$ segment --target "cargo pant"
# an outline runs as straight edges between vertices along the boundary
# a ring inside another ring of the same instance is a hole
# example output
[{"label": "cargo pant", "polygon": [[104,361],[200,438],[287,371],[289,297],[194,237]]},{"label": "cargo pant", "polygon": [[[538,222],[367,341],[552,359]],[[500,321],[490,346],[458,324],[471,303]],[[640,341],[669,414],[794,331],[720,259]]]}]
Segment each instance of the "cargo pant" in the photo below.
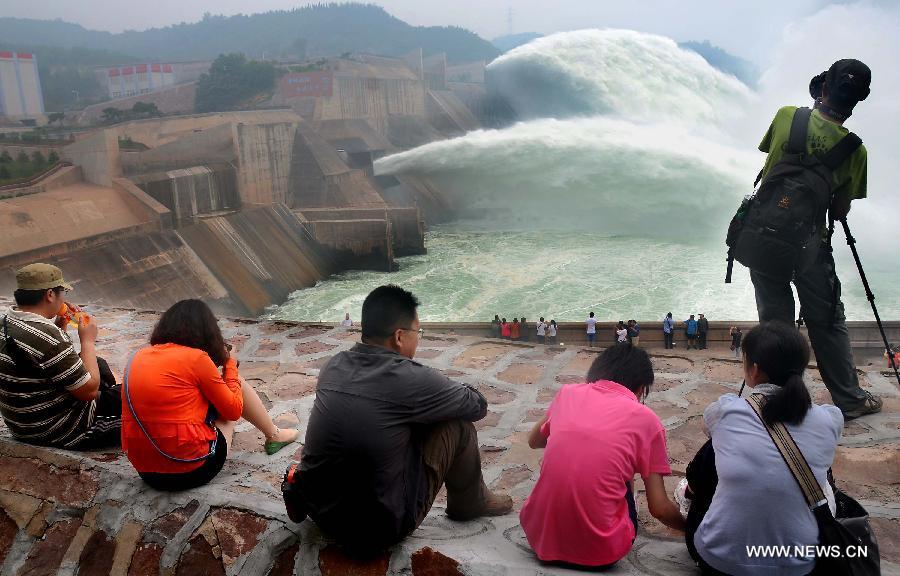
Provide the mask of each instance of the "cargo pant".
[{"label": "cargo pant", "polygon": [[447,491],[446,515],[455,520],[468,520],[479,516],[483,511],[488,490],[483,480],[476,428],[471,422],[459,420],[451,420],[433,425],[425,439],[422,450],[428,486],[428,493],[425,504],[418,512],[416,522],[417,527],[425,519],[442,485],[446,485]]},{"label": "cargo pant", "polygon": [[[808,330],[808,334],[821,376],[832,397],[834,404],[844,412],[856,409],[865,401],[866,395],[860,387],[851,348],[849,333],[846,325],[844,307],[841,301],[841,288],[830,247],[823,246],[816,263],[793,280],[800,303],[800,309]],[[780,282],[752,270],[750,276],[754,286],[760,322],[777,320],[792,324],[795,318],[795,303],[789,282]]]}]

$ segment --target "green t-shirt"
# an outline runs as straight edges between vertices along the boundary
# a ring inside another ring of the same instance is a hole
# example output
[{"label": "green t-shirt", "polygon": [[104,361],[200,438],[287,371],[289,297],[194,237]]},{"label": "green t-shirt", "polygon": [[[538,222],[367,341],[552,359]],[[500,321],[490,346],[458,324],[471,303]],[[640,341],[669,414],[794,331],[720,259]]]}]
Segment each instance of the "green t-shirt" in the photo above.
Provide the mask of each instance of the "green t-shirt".
[{"label": "green t-shirt", "polygon": [[[853,199],[865,198],[867,193],[867,152],[862,144],[845,162],[833,172],[834,182],[833,189],[835,198],[841,197]],[[777,113],[759,146],[759,150],[768,154],[763,171],[763,177],[780,160],[787,145],[792,121],[797,107],[793,106],[781,107]],[[849,130],[824,118],[818,110],[812,110],[807,139],[807,153],[821,154],[828,151],[842,138],[849,133]]]}]

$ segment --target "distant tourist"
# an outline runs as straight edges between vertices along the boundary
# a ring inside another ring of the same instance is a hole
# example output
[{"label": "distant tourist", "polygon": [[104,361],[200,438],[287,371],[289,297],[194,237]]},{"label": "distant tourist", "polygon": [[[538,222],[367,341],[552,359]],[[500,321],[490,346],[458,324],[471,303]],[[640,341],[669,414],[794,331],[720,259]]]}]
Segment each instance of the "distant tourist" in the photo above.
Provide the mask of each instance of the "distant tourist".
[{"label": "distant tourist", "polygon": [[674,349],[674,328],[675,324],[673,318],[672,312],[668,312],[663,322],[664,344],[666,349]]},{"label": "distant tourist", "polygon": [[688,319],[682,323],[685,325],[685,332],[688,342],[687,348],[688,350],[692,348],[696,349],[696,343],[698,324],[693,313]]},{"label": "distant tourist", "polygon": [[616,338],[616,343],[626,343],[628,339],[628,331],[623,321],[620,320],[617,325],[615,330]]},{"label": "distant tourist", "polygon": [[732,326],[729,331],[731,338],[731,349],[733,352],[736,359],[741,359],[742,337],[742,332],[740,326]]},{"label": "distant tourist", "polygon": [[890,357],[887,350],[883,353],[883,357],[887,360],[887,369],[892,370],[895,366],[900,370],[900,345],[895,344],[890,347],[891,354],[893,357],[893,365]]},{"label": "distant tourist", "polygon": [[511,324],[507,322],[506,318],[502,318],[501,323],[501,337],[505,339],[510,339],[511,335]]},{"label": "distant tourist", "polygon": [[357,550],[369,552],[391,546],[409,534],[424,520],[442,486],[447,486],[446,515],[454,520],[463,521],[483,516],[502,515],[512,511],[511,497],[489,491],[482,477],[478,438],[473,424],[487,415],[487,401],[481,393],[413,360],[419,341],[418,299],[398,286],[377,287],[366,297],[362,309],[362,343],[335,355],[320,372],[301,459],[299,485],[306,511],[326,535]]},{"label": "distant tourist", "polygon": [[631,319],[628,323],[628,339],[631,344],[635,346],[639,346],[640,340],[640,327],[636,320]]},{"label": "distant tourist", "polygon": [[527,322],[525,317],[522,317],[520,321],[520,325],[521,341],[530,341],[530,335],[529,337]]},{"label": "distant tourist", "polygon": [[[725,394],[706,408],[703,414],[703,425],[711,438],[686,469],[693,502],[687,520],[686,540],[689,550],[704,574],[729,574],[737,576],[751,576],[759,574],[809,574],[814,569],[815,557],[800,555],[750,555],[749,551],[755,544],[794,549],[812,547],[819,543],[819,528],[801,489],[763,422],[771,426],[785,426],[781,432],[793,438],[834,511],[833,493],[827,478],[844,424],[840,410],[832,405],[814,405],[802,378],[810,357],[809,344],[790,323],[769,322],[751,329],[744,338],[744,378],[752,396],[763,396],[762,420],[748,401],[732,393]],[[714,453],[713,458],[707,453],[711,447]]]},{"label": "distant tourist", "polygon": [[518,318],[514,318],[510,328],[510,339],[517,342],[520,338],[520,326]]},{"label": "distant tourist", "polygon": [[643,403],[655,378],[650,359],[645,351],[624,344],[608,348],[595,359],[586,376],[586,384],[565,385],[556,395],[546,413],[530,432],[528,442],[531,449],[545,448],[538,480],[520,513],[520,524],[529,543],[541,561],[596,568],[613,564],[625,557],[631,548],[638,530],[638,515],[634,497],[634,475],[641,475],[650,514],[675,530],[683,530],[684,521],[677,506],[668,497],[663,477],[671,474],[667,453],[664,428],[658,416]]},{"label": "distant tourist", "polygon": [[595,319],[595,315],[593,311],[591,311],[586,321],[586,332],[587,340],[589,347],[593,347],[595,341],[596,335],[596,326],[597,320]]},{"label": "distant tourist", "polygon": [[82,450],[119,445],[121,408],[120,389],[107,363],[96,355],[95,349],[98,327],[95,318],[82,316],[78,324],[80,355],[75,349],[66,331],[69,320],[69,310],[80,314],[78,307],[65,302],[65,293],[72,288],[64,279],[61,270],[55,266],[38,263],[23,267],[16,272],[15,306],[8,308],[2,321],[2,337],[0,341],[0,411],[12,438],[25,443],[76,450]]},{"label": "distant tourist", "polygon": [[544,317],[540,317],[540,318],[536,325],[537,341],[541,344],[546,344],[546,333],[547,325],[545,321]]},{"label": "distant tourist", "polygon": [[709,324],[703,313],[699,313],[699,318],[697,322],[697,332],[699,349],[703,350],[707,348],[707,336],[709,328]]},{"label": "distant tourist", "polygon": [[549,344],[554,345],[557,343],[557,336],[558,328],[557,323],[552,318],[548,325],[547,332],[547,338]]},{"label": "distant tourist", "polygon": [[243,417],[266,436],[262,448],[270,456],[297,439],[298,430],[281,430],[272,420],[257,393],[238,373],[238,364],[224,340],[215,317],[207,305],[200,300],[182,300],[171,307],[159,318],[150,338],[150,346],[137,351],[126,370],[123,394],[122,446],[129,460],[143,480],[154,489],[179,492],[209,483],[221,470],[228,454],[237,420]]},{"label": "distant tourist", "polygon": [[345,314],[345,318],[341,323],[341,325],[345,327],[350,327],[354,324],[353,323],[348,312]]},{"label": "distant tourist", "polygon": [[499,315],[495,315],[494,319],[491,322],[491,336],[495,338],[500,338],[501,334],[501,321]]}]

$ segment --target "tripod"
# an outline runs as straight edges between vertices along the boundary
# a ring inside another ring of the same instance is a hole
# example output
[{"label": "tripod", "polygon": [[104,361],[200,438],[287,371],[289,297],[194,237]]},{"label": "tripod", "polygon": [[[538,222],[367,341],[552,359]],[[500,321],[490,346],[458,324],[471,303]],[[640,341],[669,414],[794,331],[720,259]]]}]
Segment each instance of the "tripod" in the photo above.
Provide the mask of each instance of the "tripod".
[{"label": "tripod", "polygon": [[870,303],[891,364],[899,386],[900,384],[900,372],[896,363],[882,323],[875,304],[875,297],[870,288],[865,274],[855,245],[857,240],[851,234],[846,218],[840,220],[844,231],[847,243],[851,250],[865,290],[867,298]]}]

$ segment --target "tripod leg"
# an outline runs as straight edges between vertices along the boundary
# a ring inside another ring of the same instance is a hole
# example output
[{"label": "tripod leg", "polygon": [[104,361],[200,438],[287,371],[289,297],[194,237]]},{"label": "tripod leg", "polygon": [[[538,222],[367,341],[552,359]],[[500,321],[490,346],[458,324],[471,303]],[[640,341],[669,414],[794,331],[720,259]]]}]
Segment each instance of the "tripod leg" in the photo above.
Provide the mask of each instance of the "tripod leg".
[{"label": "tripod leg", "polygon": [[882,323],[875,304],[875,297],[870,288],[855,245],[856,241],[850,231],[846,218],[840,220],[844,231],[847,243],[851,250],[865,290],[867,298],[871,304],[872,310],[884,344],[892,365],[898,384],[900,386],[900,373],[891,353],[890,344],[888,340]]}]

